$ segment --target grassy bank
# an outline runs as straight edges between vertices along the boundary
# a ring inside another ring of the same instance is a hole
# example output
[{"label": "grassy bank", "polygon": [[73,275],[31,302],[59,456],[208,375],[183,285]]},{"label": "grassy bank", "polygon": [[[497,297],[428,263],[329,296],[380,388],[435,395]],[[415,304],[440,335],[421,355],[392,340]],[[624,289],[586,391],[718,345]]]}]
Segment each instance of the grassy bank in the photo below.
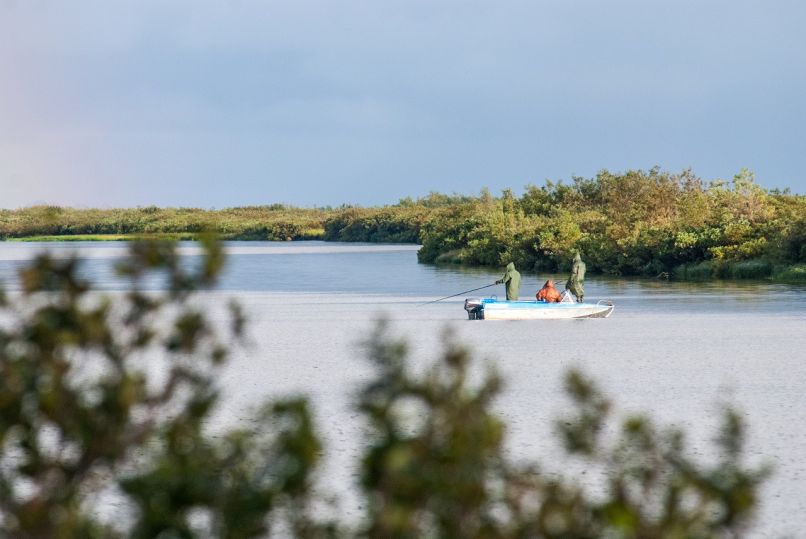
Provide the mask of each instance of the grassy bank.
[{"label": "grassy bank", "polygon": [[752,260],[729,262],[708,260],[696,263],[679,265],[673,269],[671,277],[676,280],[685,280],[689,281],[719,279],[748,279],[795,283],[806,283],[806,264],[776,265],[764,260]]},{"label": "grassy bank", "polygon": [[196,240],[198,236],[197,234],[178,234],[84,234],[62,235],[44,235],[20,237],[8,238],[7,241],[16,242],[93,242],[118,241],[134,241],[146,239],[154,239],[175,241]]},{"label": "grassy bank", "polygon": [[100,241],[126,239],[143,235],[189,240],[202,231],[214,231],[227,240],[309,240],[422,243],[418,256],[421,262],[500,267],[511,261],[527,271],[564,271],[573,252],[580,249],[591,272],[618,275],[656,275],[665,272],[677,279],[760,278],[802,282],[806,258],[806,197],[759,187],[750,172],[743,170],[730,181],[703,181],[688,170],[675,174],[654,169],[613,174],[604,170],[593,178],[575,178],[570,182],[547,182],[542,186],[527,185],[521,197],[506,189],[499,197],[484,191],[478,196],[432,194],[381,207],[298,208],[279,204],[210,210],[187,208],[78,209],[42,206],[13,210],[0,210],[0,239]]},{"label": "grassy bank", "polygon": [[773,279],[781,282],[806,283],[806,264],[797,264],[787,267],[781,268],[777,273],[773,274]]},{"label": "grassy bank", "polygon": [[282,205],[270,205],[209,210],[194,208],[166,208],[152,207],[109,209],[79,209],[50,206],[39,206],[14,210],[0,210],[0,238],[47,241],[54,237],[59,240],[100,241],[111,239],[128,239],[134,236],[164,237],[181,239],[190,238],[203,231],[213,231],[228,239],[259,240],[280,240],[322,239],[325,233],[323,225],[328,210],[313,208],[298,208]]}]

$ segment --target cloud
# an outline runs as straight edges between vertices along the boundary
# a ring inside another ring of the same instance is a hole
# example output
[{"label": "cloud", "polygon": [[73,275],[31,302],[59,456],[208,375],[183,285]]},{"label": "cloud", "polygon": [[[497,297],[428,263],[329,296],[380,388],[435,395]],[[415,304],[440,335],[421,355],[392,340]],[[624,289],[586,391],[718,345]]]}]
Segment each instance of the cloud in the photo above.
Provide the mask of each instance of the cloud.
[{"label": "cloud", "polygon": [[806,73],[797,68],[806,52],[798,25],[806,9],[793,0],[764,5],[749,1],[713,2],[582,1],[564,2],[371,1],[141,0],[57,2],[49,0],[0,0],[0,170],[1,206],[18,205],[43,196],[56,203],[123,205],[149,203],[213,206],[281,200],[298,203],[385,202],[433,190],[473,192],[484,184],[496,188],[614,168],[692,166],[704,176],[729,176],[744,165],[755,169],[762,181],[806,190],[806,154],[794,147],[805,112]]}]

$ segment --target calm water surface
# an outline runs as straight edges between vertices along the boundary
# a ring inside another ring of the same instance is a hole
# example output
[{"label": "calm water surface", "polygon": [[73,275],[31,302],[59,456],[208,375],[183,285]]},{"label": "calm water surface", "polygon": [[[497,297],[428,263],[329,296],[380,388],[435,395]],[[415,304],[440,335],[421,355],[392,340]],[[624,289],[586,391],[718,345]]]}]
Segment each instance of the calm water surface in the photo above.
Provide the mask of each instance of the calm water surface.
[{"label": "calm water surface", "polygon": [[[221,379],[227,401],[214,426],[248,422],[249,410],[268,396],[304,392],[311,395],[329,450],[321,488],[341,495],[345,515],[360,513],[348,487],[355,478],[353,463],[361,448],[357,443],[362,428],[352,404],[352,393],[370,373],[361,358],[360,344],[380,314],[392,320],[395,333],[409,337],[415,362],[427,361],[442,344],[444,327],[451,327],[457,339],[475,350],[483,365],[494,364],[508,382],[497,408],[509,424],[508,448],[514,458],[537,459],[550,471],[554,457],[561,454],[551,435],[551,421],[566,409],[560,385],[564,371],[577,366],[596,379],[614,399],[618,416],[646,411],[661,424],[683,427],[689,432],[690,451],[706,462],[714,457],[711,443],[722,404],[739,407],[749,423],[748,461],[771,463],[776,471],[765,489],[755,537],[804,536],[806,516],[806,287],[746,282],[672,283],[643,279],[588,278],[585,299],[612,299],[617,307],[612,317],[604,320],[498,322],[466,320],[461,298],[418,307],[425,301],[491,283],[503,272],[427,266],[416,263],[416,247],[326,243],[230,242],[229,263],[218,291],[205,295],[212,307],[222,304],[222,296],[236,296],[250,314],[253,345],[235,356]],[[125,243],[66,243],[34,244],[0,243],[0,280],[13,290],[16,270],[44,247],[62,257],[76,251],[85,260],[84,271],[108,291],[122,288],[113,271],[115,261],[125,254]],[[546,278],[566,276],[523,273],[522,296],[532,296]],[[191,264],[198,251],[191,243],[181,245]],[[503,295],[502,285],[483,291]]]}]

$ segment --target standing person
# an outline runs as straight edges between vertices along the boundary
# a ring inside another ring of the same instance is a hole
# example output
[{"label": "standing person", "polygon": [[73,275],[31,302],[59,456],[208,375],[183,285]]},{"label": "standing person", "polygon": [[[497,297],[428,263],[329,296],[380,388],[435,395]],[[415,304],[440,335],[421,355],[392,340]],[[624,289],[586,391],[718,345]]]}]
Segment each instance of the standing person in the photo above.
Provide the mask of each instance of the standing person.
[{"label": "standing person", "polygon": [[555,288],[553,280],[548,279],[542,288],[537,292],[536,296],[536,300],[550,303],[555,302],[561,302],[561,295],[557,289]]},{"label": "standing person", "polygon": [[519,272],[515,268],[514,263],[510,262],[506,267],[506,271],[502,278],[495,283],[500,284],[504,283],[506,286],[506,300],[511,301],[518,300],[519,296],[520,282],[521,277]]},{"label": "standing person", "polygon": [[577,251],[573,260],[572,270],[570,275],[566,282],[565,288],[570,291],[576,298],[579,303],[583,302],[584,294],[584,280],[586,269],[586,265],[582,260],[579,252]]}]

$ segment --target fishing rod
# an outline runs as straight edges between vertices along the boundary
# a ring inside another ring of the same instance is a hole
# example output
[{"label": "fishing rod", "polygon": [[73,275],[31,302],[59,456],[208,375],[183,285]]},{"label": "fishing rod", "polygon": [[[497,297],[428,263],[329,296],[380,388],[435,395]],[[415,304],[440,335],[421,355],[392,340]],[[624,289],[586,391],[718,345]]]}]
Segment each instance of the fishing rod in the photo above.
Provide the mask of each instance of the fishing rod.
[{"label": "fishing rod", "polygon": [[481,287],[465,291],[435,300],[431,301],[418,305],[418,307],[421,306],[426,305],[444,300],[472,292],[498,285],[499,283],[493,283]]}]

